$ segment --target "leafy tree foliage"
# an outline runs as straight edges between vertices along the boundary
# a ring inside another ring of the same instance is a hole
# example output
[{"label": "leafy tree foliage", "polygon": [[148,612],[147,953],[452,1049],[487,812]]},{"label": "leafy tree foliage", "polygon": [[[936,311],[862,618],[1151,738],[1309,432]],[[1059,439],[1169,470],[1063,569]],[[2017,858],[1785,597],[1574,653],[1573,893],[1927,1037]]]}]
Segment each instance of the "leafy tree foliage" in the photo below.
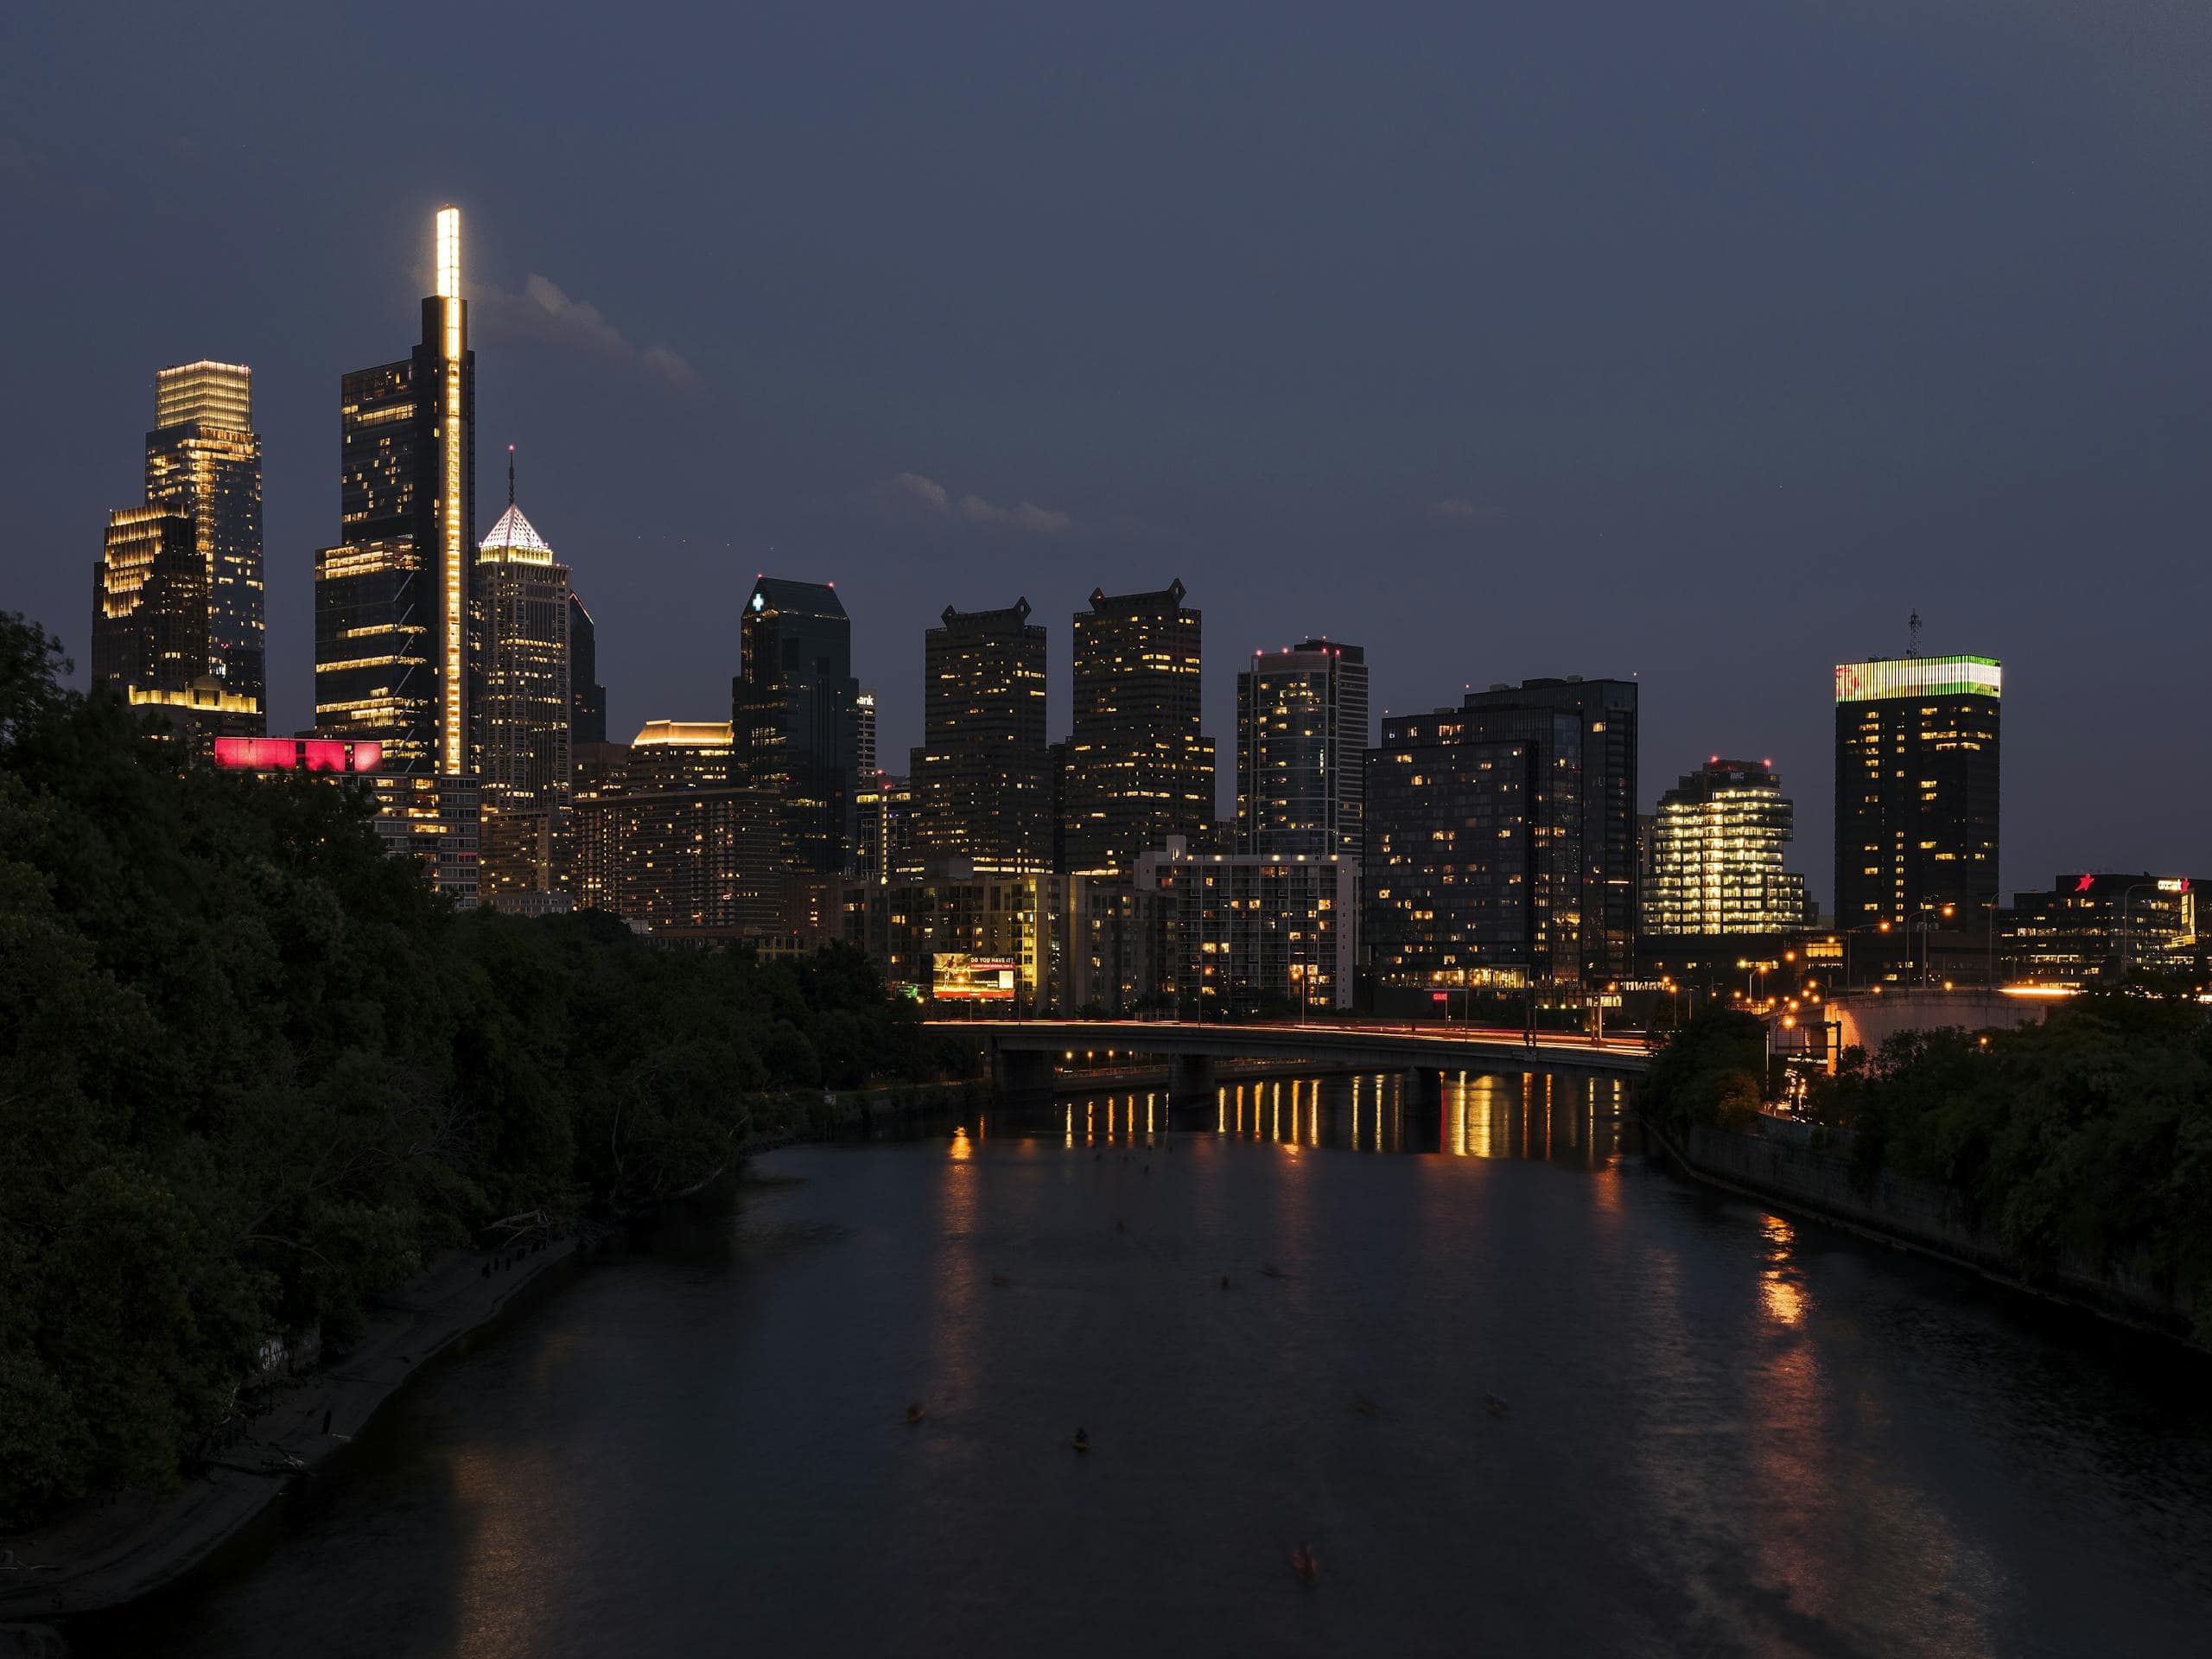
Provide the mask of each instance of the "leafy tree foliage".
[{"label": "leafy tree foliage", "polygon": [[887,997],[872,963],[847,949],[791,962],[656,950],[602,915],[528,920],[452,910],[406,861],[383,856],[361,800],[329,779],[256,778],[185,767],[111,696],[67,690],[58,645],[18,616],[0,615],[0,1519],[28,1520],[84,1491],[173,1480],[190,1449],[230,1414],[266,1343],[315,1332],[337,1351],[361,1332],[365,1300],[505,1217],[543,1216],[550,1224],[680,1193],[712,1177],[746,1135],[798,1121],[822,1087],[932,1077],[973,1060],[932,1042],[911,1003]]},{"label": "leafy tree foliage", "polygon": [[[1835,1077],[1817,1079],[1808,1103],[1815,1119],[1851,1132],[1853,1172],[1863,1185],[1885,1168],[1951,1187],[2026,1276],[2048,1273],[2065,1256],[2192,1294],[2198,1339],[2212,1343],[2212,1020],[2186,991],[2147,983],[2082,995],[2053,1008],[2042,1024],[1980,1033],[1948,1029],[1898,1033],[1872,1059],[1856,1048],[1843,1055]],[[1656,1054],[1646,1087],[1646,1106],[1664,1122],[1700,1122],[1729,1127],[1748,1118],[1731,1079],[1756,1077],[1764,1048],[1756,1020],[1722,1009],[1698,1015]]]}]

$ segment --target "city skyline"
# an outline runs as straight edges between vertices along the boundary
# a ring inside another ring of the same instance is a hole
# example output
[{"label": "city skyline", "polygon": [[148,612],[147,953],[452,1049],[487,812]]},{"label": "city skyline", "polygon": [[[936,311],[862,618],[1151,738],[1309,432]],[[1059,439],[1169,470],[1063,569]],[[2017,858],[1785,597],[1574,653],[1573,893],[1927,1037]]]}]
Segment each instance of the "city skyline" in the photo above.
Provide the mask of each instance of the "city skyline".
[{"label": "city skyline", "polygon": [[[1832,86],[1789,81],[1789,95],[1694,67],[1608,113],[1615,137],[1654,135],[1694,162],[1647,208],[1624,143],[1583,148],[1558,110],[1498,96],[1484,65],[1554,60],[1600,75],[1672,40],[1729,38],[1709,13],[1565,38],[1559,22],[1454,21],[1422,45],[1437,74],[1364,30],[1286,14],[1255,133],[1310,180],[1299,219],[1265,180],[1218,203],[1225,229],[1151,279],[1134,250],[1193,221],[1197,181],[1237,159],[1192,96],[1133,42],[1088,43],[1102,89],[1014,156],[990,141],[1020,113],[1018,76],[982,92],[969,119],[916,140],[904,182],[871,183],[833,157],[747,171],[744,219],[774,231],[775,258],[739,261],[681,203],[780,124],[819,136],[774,80],[818,86],[839,58],[827,28],[797,21],[733,54],[738,81],[687,146],[658,124],[601,158],[531,130],[475,69],[519,53],[538,79],[595,69],[576,40],[453,19],[452,51],[402,77],[404,100],[457,92],[449,126],[403,135],[340,197],[334,142],[314,133],[277,154],[244,138],[309,99],[257,46],[151,23],[165,49],[110,66],[92,30],[67,16],[10,19],[11,59],[55,64],[0,129],[0,194],[81,257],[11,276],[29,311],[63,325],[16,346],[16,375],[54,398],[0,417],[27,524],[5,599],[62,635],[85,672],[80,561],[97,553],[92,506],[132,499],[137,409],[155,366],[206,356],[252,364],[265,467],[270,730],[308,724],[310,551],[329,542],[329,389],[345,367],[385,359],[431,280],[418,226],[446,200],[469,214],[476,343],[498,355],[477,411],[485,443],[518,442],[535,467],[534,517],[588,571],[614,729],[719,708],[745,587],[760,569],[838,583],[854,617],[855,671],[884,691],[882,752],[919,741],[920,618],[1025,592],[1057,632],[1050,728],[1068,729],[1065,614],[1087,590],[1182,578],[1213,614],[1203,729],[1233,731],[1233,662],[1322,630],[1375,646],[1375,716],[1435,707],[1465,685],[1573,672],[1643,682],[1647,778],[1671,777],[1708,753],[1770,755],[1797,785],[1800,862],[1820,887],[1831,862],[1825,666],[1904,646],[1906,613],[1927,616],[1931,650],[1990,650],[2012,669],[2005,890],[2062,868],[2190,868],[2211,785],[2154,764],[2190,741],[2183,664],[2152,660],[2130,697],[2171,717],[2120,721],[2119,689],[2075,696],[2082,664],[2129,659],[2118,614],[2051,604],[2089,556],[2120,558],[2147,588],[2192,579],[2212,426],[2195,394],[2204,186],[2193,169],[2210,35],[2201,20],[2144,12],[2137,54],[2047,16],[1992,69],[1967,20],[1898,10],[1881,25],[1830,16],[1727,20],[1764,60],[1830,64]],[[218,48],[246,53],[245,121],[186,113],[173,132],[130,114],[96,133],[53,92],[78,67],[137,77],[207,66]],[[906,53],[924,75],[978,51],[980,71],[1065,61],[1070,41],[1035,22],[997,41],[889,33],[852,90],[866,134],[880,136]],[[1286,87],[1345,98],[1370,124],[1339,168],[1271,111]],[[376,67],[410,36],[404,24],[336,41],[303,18],[281,44]],[[1461,205],[1410,242],[1358,200],[1374,185]],[[887,283],[858,255],[887,226],[943,276]],[[981,194],[1039,236],[900,204]],[[1143,98],[1168,118],[1158,140],[1098,146]],[[643,55],[615,46],[613,106],[642,111]],[[1682,282],[1693,259],[1738,260],[1741,280],[1707,297]],[[1765,173],[1738,168],[1713,133],[1755,132]],[[1314,315],[1361,318],[1337,347],[1305,342]],[[1643,280],[1593,274],[1634,234]],[[1233,40],[1187,42],[1202,70],[1235,60]],[[696,237],[700,257],[645,257],[662,237]],[[1096,346],[1060,341],[1074,311],[1096,320]],[[137,162],[175,156],[155,202]],[[621,433],[563,411],[607,403]],[[1480,156],[1529,160],[1525,188]],[[253,166],[194,167],[183,144]],[[652,59],[656,88],[697,72]]]}]

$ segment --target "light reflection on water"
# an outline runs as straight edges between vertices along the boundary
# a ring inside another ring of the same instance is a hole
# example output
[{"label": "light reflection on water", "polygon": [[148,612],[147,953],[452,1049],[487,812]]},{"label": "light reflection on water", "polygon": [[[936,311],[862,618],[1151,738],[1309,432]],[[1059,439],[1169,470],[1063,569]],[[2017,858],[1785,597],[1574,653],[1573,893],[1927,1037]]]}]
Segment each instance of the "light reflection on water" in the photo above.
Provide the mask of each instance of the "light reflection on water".
[{"label": "light reflection on water", "polygon": [[1433,1090],[1425,1090],[1400,1071],[1314,1077],[1270,1077],[1219,1084],[1211,1104],[1176,1105],[1162,1090],[1116,1090],[1065,1096],[1052,1106],[1012,1105],[986,1109],[976,1120],[986,1128],[1033,1130],[1056,1118],[1064,1146],[1096,1147],[1154,1145],[1167,1134],[1205,1128],[1232,1140],[1369,1153],[1441,1152],[1455,1157],[1528,1159],[1599,1171],[1639,1148],[1624,1084],[1611,1079],[1567,1080],[1547,1074],[1444,1074]]},{"label": "light reflection on water", "polygon": [[[2200,1365],[2046,1316],[1951,1272],[1681,1185],[1641,1157],[1617,1085],[1506,1076],[1363,1075],[1236,1078],[1194,1108],[1124,1086],[1027,1108],[988,1107],[862,1143],[796,1147],[756,1160],[724,1212],[683,1211],[398,1397],[361,1438],[351,1473],[302,1489],[277,1541],[158,1605],[81,1633],[85,1656],[238,1656],[781,1651],[960,1655],[1285,1652],[1996,1656],[2199,1652],[2212,1586],[2212,1428]],[[1295,1543],[1318,1551],[1323,1582],[1303,1591],[1287,1565]]]}]

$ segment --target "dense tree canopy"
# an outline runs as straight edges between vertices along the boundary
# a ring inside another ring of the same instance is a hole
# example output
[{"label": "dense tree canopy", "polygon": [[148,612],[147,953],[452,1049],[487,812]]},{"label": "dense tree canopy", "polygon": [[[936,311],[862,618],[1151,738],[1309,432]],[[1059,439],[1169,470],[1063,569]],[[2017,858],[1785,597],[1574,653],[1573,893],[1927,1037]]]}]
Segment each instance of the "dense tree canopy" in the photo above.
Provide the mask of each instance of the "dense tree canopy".
[{"label": "dense tree canopy", "polygon": [[[2212,1021],[2193,996],[2179,987],[2141,984],[2082,995],[2054,1007],[2041,1024],[1980,1033],[1948,1029],[1899,1033],[1872,1058],[1850,1050],[1833,1078],[1816,1078],[1807,1103],[1814,1118],[1846,1132],[1856,1175],[1865,1184],[1883,1168],[1944,1185],[1959,1192],[1972,1217],[2030,1278],[2050,1271],[2064,1255],[2194,1294],[2198,1339],[2212,1342]],[[1757,1020],[1724,1009],[1699,1014],[1656,1056],[1646,1090],[1646,1107],[1664,1121],[1741,1128],[1757,1124],[1755,1084],[1764,1048]]]},{"label": "dense tree canopy", "polygon": [[558,1222],[681,1192],[712,1175],[743,1137],[823,1087],[938,1075],[947,1058],[860,954],[838,949],[788,963],[653,948],[601,915],[528,920],[452,910],[409,861],[383,856],[359,798],[337,781],[188,768],[111,696],[67,690],[56,644],[18,617],[0,616],[0,1519],[26,1518],[84,1491],[170,1480],[193,1445],[226,1417],[265,1342],[313,1332],[340,1350],[360,1330],[365,1299],[500,1218],[539,1211]]}]

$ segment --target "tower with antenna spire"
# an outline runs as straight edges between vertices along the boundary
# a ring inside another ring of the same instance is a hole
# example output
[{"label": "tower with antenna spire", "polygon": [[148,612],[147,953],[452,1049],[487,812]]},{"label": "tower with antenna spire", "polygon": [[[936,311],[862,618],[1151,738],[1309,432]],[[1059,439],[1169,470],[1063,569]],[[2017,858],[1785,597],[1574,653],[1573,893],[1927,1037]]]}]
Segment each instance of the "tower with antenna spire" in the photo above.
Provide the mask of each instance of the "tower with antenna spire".
[{"label": "tower with antenna spire", "polygon": [[516,895],[556,893],[563,886],[571,776],[570,573],[516,504],[514,447],[510,445],[507,509],[477,549],[473,575],[474,620],[481,655],[471,747],[479,758],[482,819],[478,887],[484,901],[503,908],[529,904]]}]

